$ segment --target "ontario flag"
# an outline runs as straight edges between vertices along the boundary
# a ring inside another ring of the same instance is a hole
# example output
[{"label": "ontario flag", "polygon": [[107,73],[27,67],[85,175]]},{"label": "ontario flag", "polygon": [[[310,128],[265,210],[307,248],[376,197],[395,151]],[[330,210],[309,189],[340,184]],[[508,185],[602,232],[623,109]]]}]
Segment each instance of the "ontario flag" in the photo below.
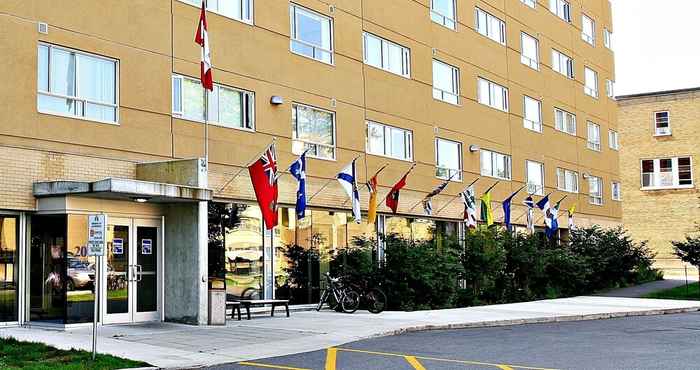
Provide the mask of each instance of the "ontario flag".
[{"label": "ontario flag", "polygon": [[201,72],[200,79],[203,87],[209,91],[213,91],[213,82],[212,71],[211,56],[209,47],[208,30],[206,18],[206,9],[205,0],[202,0],[201,13],[195,37],[195,41],[201,48]]},{"label": "ontario flag", "polygon": [[254,162],[248,167],[251,180],[266,228],[269,230],[273,229],[278,223],[277,200],[278,200],[277,169],[277,165],[274,142],[262,153],[261,157]]},{"label": "ontario flag", "polygon": [[399,200],[400,191],[406,184],[407,175],[408,176],[415,166],[415,163],[398,182],[394,185],[389,193],[386,198],[385,202],[386,206],[392,210],[392,213],[396,214],[397,212]]}]

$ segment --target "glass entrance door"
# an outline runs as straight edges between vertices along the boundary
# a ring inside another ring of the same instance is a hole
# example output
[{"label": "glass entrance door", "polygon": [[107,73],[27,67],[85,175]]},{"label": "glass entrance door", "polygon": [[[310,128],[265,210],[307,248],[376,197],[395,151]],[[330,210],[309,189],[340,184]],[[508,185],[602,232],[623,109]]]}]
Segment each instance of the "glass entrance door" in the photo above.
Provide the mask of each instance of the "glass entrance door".
[{"label": "glass entrance door", "polygon": [[107,239],[107,247],[102,268],[102,276],[103,292],[101,301],[106,309],[104,313],[104,323],[126,323],[130,322],[159,320],[160,300],[160,283],[161,229],[159,220],[148,220],[108,218]]}]

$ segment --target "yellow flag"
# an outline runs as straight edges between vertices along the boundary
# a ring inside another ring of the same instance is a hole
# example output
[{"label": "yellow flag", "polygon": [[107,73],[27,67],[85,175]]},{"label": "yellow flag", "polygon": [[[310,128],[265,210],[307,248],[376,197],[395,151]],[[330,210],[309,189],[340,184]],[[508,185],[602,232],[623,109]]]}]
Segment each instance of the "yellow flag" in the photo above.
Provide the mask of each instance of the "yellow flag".
[{"label": "yellow flag", "polygon": [[481,217],[482,221],[486,223],[487,227],[488,227],[494,224],[493,214],[491,204],[491,194],[489,190],[480,198],[481,202]]},{"label": "yellow flag", "polygon": [[376,220],[377,212],[377,177],[375,174],[367,183],[368,188],[370,194],[369,201],[367,221],[368,224],[374,224]]}]

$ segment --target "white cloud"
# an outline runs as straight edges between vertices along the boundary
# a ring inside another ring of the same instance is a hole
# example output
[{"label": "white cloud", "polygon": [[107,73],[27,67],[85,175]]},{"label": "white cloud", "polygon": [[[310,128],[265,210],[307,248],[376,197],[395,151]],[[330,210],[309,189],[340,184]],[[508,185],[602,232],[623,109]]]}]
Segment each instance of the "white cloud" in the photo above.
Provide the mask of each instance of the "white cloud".
[{"label": "white cloud", "polygon": [[700,22],[697,17],[700,12],[700,0],[611,0],[613,11],[613,48],[615,53],[616,73],[616,95],[620,95],[694,87],[700,87]]}]

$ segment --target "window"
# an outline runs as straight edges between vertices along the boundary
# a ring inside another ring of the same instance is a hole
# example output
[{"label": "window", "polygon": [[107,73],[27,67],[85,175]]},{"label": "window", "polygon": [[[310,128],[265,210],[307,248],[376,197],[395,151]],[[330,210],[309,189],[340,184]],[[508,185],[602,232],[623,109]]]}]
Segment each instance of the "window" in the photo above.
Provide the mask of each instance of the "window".
[{"label": "window", "polygon": [[437,23],[446,27],[454,30],[456,25],[456,8],[454,0],[430,0],[430,14],[432,21]]},{"label": "window", "polygon": [[619,150],[619,135],[616,131],[610,130],[609,131],[609,145],[610,149],[617,150]]},{"label": "window", "polygon": [[606,95],[610,98],[614,99],[614,82],[610,80],[606,79]]},{"label": "window", "polygon": [[433,98],[453,104],[459,104],[459,69],[455,67],[434,59],[433,62]]},{"label": "window", "polygon": [[295,4],[291,4],[290,9],[291,37],[291,51],[329,64],[333,64],[333,26],[332,19],[320,14],[299,6]]},{"label": "window", "polygon": [[582,31],[581,36],[583,40],[591,45],[595,45],[595,24],[593,20],[589,17],[585,15],[582,15]]},{"label": "window", "polygon": [[305,150],[309,148],[308,155],[317,158],[334,160],[336,155],[335,140],[335,114],[331,112],[297,104],[292,104],[292,153],[299,155]]},{"label": "window", "polygon": [[584,75],[585,79],[584,84],[584,93],[592,97],[597,98],[598,96],[598,83],[597,72],[585,66],[584,71]]},{"label": "window", "polygon": [[690,157],[677,157],[673,158],[669,158],[642,160],[642,189],[659,189],[668,188],[689,187],[693,186],[691,159]]},{"label": "window", "polygon": [[558,108],[555,108],[554,112],[555,116],[555,129],[564,132],[568,133],[572,135],[576,135],[576,116],[573,114]]},{"label": "window", "polygon": [[602,178],[594,176],[588,176],[589,188],[589,200],[590,204],[597,205],[603,205],[603,191]]},{"label": "window", "polygon": [[566,55],[552,48],[552,69],[569,78],[574,78],[574,73],[573,60]]},{"label": "window", "polygon": [[611,196],[612,200],[617,201],[621,201],[621,186],[620,182],[612,182],[611,185]]},{"label": "window", "polygon": [[87,119],[101,122],[116,123],[118,119],[118,61],[91,54],[84,53],[48,44],[38,44],[37,97],[37,107],[39,112]]},{"label": "window", "polygon": [[436,140],[436,177],[443,179],[451,179],[455,181],[462,181],[462,150],[461,143],[444,139],[438,138]]},{"label": "window", "polygon": [[589,121],[588,124],[588,133],[587,144],[588,148],[596,151],[600,151],[601,149],[600,127],[599,125]]},{"label": "window", "polygon": [[560,168],[557,168],[557,186],[558,190],[564,191],[572,193],[578,193],[578,172]]},{"label": "window", "polygon": [[508,89],[495,83],[482,78],[478,78],[478,97],[479,103],[490,106],[490,107],[507,112],[508,110]]},{"label": "window", "polygon": [[654,112],[655,136],[664,136],[671,135],[670,120],[670,116],[668,111]]},{"label": "window", "polygon": [[612,49],[612,33],[606,28],[604,28],[603,33],[604,46],[609,49]]},{"label": "window", "polygon": [[536,0],[521,0],[522,3],[534,9],[536,6]]},{"label": "window", "polygon": [[482,149],[481,152],[481,175],[507,180],[511,180],[511,156]]},{"label": "window", "polygon": [[542,163],[526,160],[526,168],[527,190],[528,194],[539,195],[544,195],[544,166]]},{"label": "window", "polygon": [[[206,5],[208,10],[227,17],[247,23],[252,23],[253,15],[253,0],[207,0]],[[181,0],[197,7],[201,6],[201,0]]]},{"label": "window", "polygon": [[410,50],[407,48],[372,34],[364,32],[364,62],[369,65],[385,70],[392,73],[406,77],[410,77]]},{"label": "window", "polygon": [[476,9],[475,22],[475,27],[478,33],[479,33],[503,45],[506,45],[506,34],[505,23],[500,19],[488,13],[477,7]]},{"label": "window", "polygon": [[535,38],[521,31],[521,63],[526,65],[536,70],[539,70],[538,40]]},{"label": "window", "polygon": [[538,132],[542,132],[541,106],[541,102],[528,96],[524,96],[524,111],[523,116],[524,127],[531,130]]},{"label": "window", "polygon": [[550,0],[550,11],[562,19],[568,22],[571,22],[571,18],[570,5],[568,1],[562,0]]},{"label": "window", "polygon": [[412,160],[412,132],[374,122],[367,122],[367,152],[371,154],[385,156],[402,160]]},{"label": "window", "polygon": [[247,91],[239,90],[215,84],[213,91],[208,94],[207,113],[205,118],[205,92],[199,80],[175,74],[172,78],[172,106],[173,116],[196,121],[203,121],[231,128],[254,130],[254,93]]}]

